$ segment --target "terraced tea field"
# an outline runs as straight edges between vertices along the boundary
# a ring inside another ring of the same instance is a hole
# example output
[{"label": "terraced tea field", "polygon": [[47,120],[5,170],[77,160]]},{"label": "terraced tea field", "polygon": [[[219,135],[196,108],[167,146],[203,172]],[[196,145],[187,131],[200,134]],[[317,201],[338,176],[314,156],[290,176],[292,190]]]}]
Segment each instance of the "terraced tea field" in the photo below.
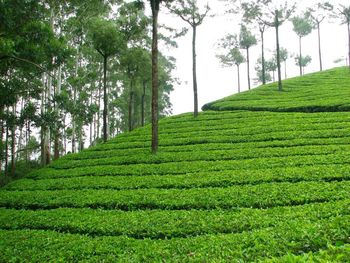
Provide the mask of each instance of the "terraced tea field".
[{"label": "terraced tea field", "polygon": [[[11,183],[0,191],[0,261],[44,261],[141,262],[259,262],[347,262],[350,257],[350,112],[340,110],[340,104],[343,110],[350,106],[344,94],[350,91],[350,78],[344,76],[345,69],[339,69],[304,77],[308,80],[333,77],[333,82],[341,91],[338,97],[343,97],[344,103],[332,102],[337,112],[320,112],[316,113],[259,111],[205,111],[195,120],[190,113],[163,119],[160,124],[160,149],[157,155],[150,155],[150,127],[141,128],[79,153],[68,155],[23,179]],[[302,79],[296,79],[298,90],[302,89]],[[274,105],[280,109],[279,99]]]},{"label": "terraced tea field", "polygon": [[264,87],[260,87],[249,92],[233,95],[211,103],[206,104],[203,108],[207,110],[257,110],[280,111],[315,112],[340,111],[350,111],[350,79],[349,68],[343,67],[322,72],[310,74],[300,77],[288,79],[283,82],[283,91],[279,92],[276,86],[276,83],[268,84]]}]

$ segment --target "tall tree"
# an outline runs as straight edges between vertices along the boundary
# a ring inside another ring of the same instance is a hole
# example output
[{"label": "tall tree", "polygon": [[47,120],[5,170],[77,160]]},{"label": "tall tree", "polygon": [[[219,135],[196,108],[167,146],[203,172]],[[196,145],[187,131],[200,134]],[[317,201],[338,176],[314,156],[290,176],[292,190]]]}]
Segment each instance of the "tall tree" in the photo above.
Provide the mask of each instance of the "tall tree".
[{"label": "tall tree", "polygon": [[248,29],[245,25],[241,25],[240,33],[239,38],[239,44],[241,48],[246,50],[247,67],[248,87],[249,91],[251,89],[250,70],[250,66],[249,49],[253,46],[257,44],[257,41],[255,37]]},{"label": "tall tree", "polygon": [[102,56],[103,60],[103,100],[104,104],[103,115],[103,140],[107,142],[108,136],[107,120],[108,114],[108,105],[107,82],[108,58],[114,55],[120,54],[125,48],[125,42],[124,35],[116,28],[116,24],[111,21],[100,19],[92,19],[89,32],[92,43],[97,52]]},{"label": "tall tree", "polygon": [[264,60],[264,72],[265,76],[263,76],[262,63],[262,59],[263,58],[259,57],[256,64],[255,69],[257,76],[257,78],[255,79],[257,83],[263,83],[263,81],[268,82],[272,81],[271,80],[271,75],[268,71],[268,61]]},{"label": "tall tree", "polygon": [[230,49],[225,55],[219,55],[217,56],[223,66],[236,66],[237,68],[238,93],[240,93],[241,89],[240,76],[240,65],[246,61],[244,57],[240,51],[238,47]]},{"label": "tall tree", "polygon": [[302,69],[302,73],[303,75],[305,71],[305,67],[306,67],[310,64],[312,60],[311,56],[307,55],[305,56],[299,56],[295,57],[295,61],[297,66],[298,66]]},{"label": "tall tree", "polygon": [[241,5],[243,13],[243,20],[244,22],[257,24],[259,28],[261,45],[261,60],[260,58],[261,66],[261,72],[262,82],[264,86],[266,84],[266,80],[265,78],[266,74],[265,63],[265,56],[264,37],[266,29],[266,24],[262,21],[260,19],[262,16],[261,9],[256,5],[252,2],[248,0],[244,1],[242,1]]},{"label": "tall tree", "polygon": [[277,62],[276,56],[275,56],[270,59],[266,61],[266,71],[268,72],[272,72],[272,81],[275,82],[275,73],[277,69],[277,64],[276,60]]},{"label": "tall tree", "polygon": [[257,0],[254,7],[260,10],[261,17],[258,18],[261,22],[268,26],[275,28],[276,42],[277,65],[278,71],[278,91],[282,91],[281,63],[280,58],[280,49],[279,34],[280,34],[279,30],[281,26],[286,21],[290,18],[293,13],[295,9],[295,3],[290,4],[290,1],[285,1],[283,5],[277,0]]},{"label": "tall tree", "polygon": [[[297,16],[292,18],[293,28],[294,32],[298,35],[299,39],[299,57],[302,58],[302,38],[310,34],[312,30],[312,26],[311,21],[310,21],[308,16],[304,14],[303,16]],[[299,70],[300,68],[300,76],[302,76],[303,72],[303,67],[302,69],[301,63],[299,63],[300,65]]]},{"label": "tall tree", "polygon": [[[287,49],[285,48],[280,48],[280,61],[284,63],[285,79],[287,79],[287,61],[289,57],[289,53]],[[275,57],[277,56],[276,52],[275,54],[274,53]]]},{"label": "tall tree", "polygon": [[159,79],[158,72],[158,19],[160,8],[160,4],[163,2],[172,2],[169,0],[149,0],[150,2],[152,13],[152,153],[156,153],[158,149],[158,88],[159,82],[158,84]]},{"label": "tall tree", "polygon": [[339,5],[339,6],[336,10],[337,15],[342,18],[342,23],[347,25],[348,37],[348,63],[350,68],[350,6]]},{"label": "tall tree", "polygon": [[192,29],[192,68],[193,81],[194,103],[194,117],[198,117],[198,95],[197,78],[196,47],[197,27],[200,26],[210,10],[208,3],[202,8],[200,9],[198,5],[197,0],[178,0],[175,5],[168,4],[168,8],[174,13],[179,16],[182,20],[189,24]]},{"label": "tall tree", "polygon": [[320,71],[324,70],[323,69],[322,57],[321,38],[321,25],[327,16],[333,9],[333,5],[332,5],[328,2],[321,2],[323,3],[318,3],[314,6],[307,9],[307,16],[309,16],[313,24],[314,28],[316,28],[318,33],[318,43],[319,59]]}]

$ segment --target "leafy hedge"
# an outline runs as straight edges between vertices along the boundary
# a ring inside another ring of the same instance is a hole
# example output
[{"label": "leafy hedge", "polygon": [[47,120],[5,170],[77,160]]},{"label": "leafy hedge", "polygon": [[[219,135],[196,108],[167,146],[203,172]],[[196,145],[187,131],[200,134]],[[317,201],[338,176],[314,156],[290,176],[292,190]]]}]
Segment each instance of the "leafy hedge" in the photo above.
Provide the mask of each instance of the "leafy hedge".
[{"label": "leafy hedge", "polygon": [[161,239],[179,237],[187,237],[208,234],[238,233],[276,226],[282,223],[286,225],[289,221],[296,220],[314,221],[341,215],[350,215],[350,200],[317,204],[307,204],[302,206],[288,207],[279,207],[268,209],[257,209],[211,210],[207,211],[201,210],[150,210],[125,212],[121,211],[111,211],[87,209],[74,209],[62,208],[50,210],[39,210],[35,211],[27,210],[0,209],[0,228],[10,230],[26,229],[41,230],[50,230],[80,234],[87,234],[93,236],[101,236],[105,235],[116,236],[124,235],[139,239],[149,238],[154,239]]},{"label": "leafy hedge", "polygon": [[286,167],[270,169],[240,170],[228,170],[209,172],[201,172],[176,175],[165,175],[161,176],[157,175],[139,176],[102,176],[98,179],[94,176],[36,180],[30,179],[25,179],[13,182],[7,185],[4,189],[9,190],[61,190],[68,189],[72,190],[93,189],[112,189],[116,190],[160,188],[165,189],[184,189],[214,187],[226,187],[235,185],[258,184],[264,183],[287,182],[316,181],[335,181],[350,180],[350,164],[317,165],[298,167]]},{"label": "leafy hedge", "polygon": [[177,210],[182,209],[186,210],[191,209],[214,209],[218,208],[229,209],[243,207],[265,208],[290,205],[298,205],[315,202],[322,202],[345,199],[349,197],[350,187],[350,181],[343,181],[339,182],[313,182],[281,183],[237,186],[223,188],[195,188],[183,190],[181,189],[150,189],[128,190],[64,190],[42,191],[38,190],[30,191],[1,191],[0,196],[0,207],[23,209],[49,209],[62,207],[81,208],[95,208],[128,210],[143,209],[160,209]]},{"label": "leafy hedge", "polygon": [[113,236],[92,237],[74,234],[64,234],[53,231],[31,230],[0,230],[0,247],[6,248],[0,254],[0,261],[33,261],[37,262],[56,261],[73,261],[98,262],[104,261],[111,262],[184,262],[191,261],[204,262],[208,261],[225,262],[251,262],[274,257],[280,257],[288,253],[297,254],[303,252],[315,252],[321,249],[326,249],[329,244],[335,244],[341,242],[349,242],[350,230],[350,216],[336,216],[331,218],[310,221],[306,220],[294,220],[271,227],[234,234],[212,234],[188,238],[177,238],[161,240],[146,239],[142,240],[135,239],[124,236],[113,237]]}]

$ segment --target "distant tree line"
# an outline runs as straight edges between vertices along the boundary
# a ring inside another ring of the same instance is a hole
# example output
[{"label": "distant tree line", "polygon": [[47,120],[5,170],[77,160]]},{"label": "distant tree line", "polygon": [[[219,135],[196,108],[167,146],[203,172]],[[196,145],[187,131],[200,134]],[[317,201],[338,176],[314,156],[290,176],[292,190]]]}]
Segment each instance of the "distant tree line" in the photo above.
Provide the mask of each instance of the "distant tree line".
[{"label": "distant tree line", "polygon": [[[313,6],[309,7],[298,15],[296,15],[297,7],[295,2],[286,1],[283,3],[271,0],[244,0],[240,1],[232,0],[223,0],[230,3],[231,8],[226,12],[235,16],[240,16],[242,23],[239,34],[230,34],[221,39],[219,45],[221,52],[218,57],[223,66],[237,66],[238,82],[238,93],[241,90],[239,69],[241,64],[247,63],[248,90],[251,88],[250,63],[249,48],[257,44],[258,40],[250,28],[258,28],[260,37],[259,40],[261,44],[261,55],[258,59],[255,68],[257,75],[257,81],[265,84],[270,81],[276,82],[276,73],[277,71],[278,89],[282,91],[282,62],[284,65],[284,77],[287,78],[287,65],[286,61],[292,56],[289,51],[280,46],[279,35],[280,28],[286,21],[291,21],[293,26],[293,30],[298,37],[299,47],[298,55],[294,55],[295,63],[299,68],[300,75],[305,74],[305,68],[311,63],[312,59],[310,55],[304,55],[302,47],[302,39],[316,29],[318,33],[318,47],[320,71],[323,70],[322,56],[321,25],[328,18],[341,20],[341,24],[346,24],[348,29],[349,45],[349,56],[348,61],[350,61],[350,6],[339,5],[335,6],[328,2],[320,2]],[[265,55],[264,34],[268,28],[275,28],[275,36],[276,43],[272,58],[266,59]],[[246,50],[245,57],[240,50]]]}]

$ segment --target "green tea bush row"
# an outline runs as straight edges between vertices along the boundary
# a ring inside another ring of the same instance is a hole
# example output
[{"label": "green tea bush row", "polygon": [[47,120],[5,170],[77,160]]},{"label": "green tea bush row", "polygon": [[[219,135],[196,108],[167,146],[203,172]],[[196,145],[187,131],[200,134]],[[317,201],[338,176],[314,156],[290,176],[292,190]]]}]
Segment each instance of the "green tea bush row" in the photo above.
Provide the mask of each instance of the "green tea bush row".
[{"label": "green tea bush row", "polygon": [[73,189],[77,190],[88,189],[113,189],[117,190],[134,189],[144,189],[155,188],[170,189],[174,188],[181,189],[215,187],[226,187],[235,185],[258,184],[264,183],[285,182],[318,181],[333,181],[350,180],[350,164],[338,164],[336,165],[317,165],[298,167],[287,167],[271,169],[265,169],[249,170],[245,169],[239,170],[228,170],[213,172],[201,172],[188,174],[172,175],[165,175],[161,176],[157,175],[139,176],[91,176],[67,178],[34,180],[30,179],[24,179],[10,183],[3,190],[64,190]]},{"label": "green tea bush row", "polygon": [[23,229],[44,230],[53,230],[61,232],[65,232],[98,236],[108,235],[111,236],[126,235],[130,237],[141,239],[147,238],[158,239],[194,236],[208,234],[237,233],[275,226],[282,224],[288,224],[289,221],[301,221],[305,220],[310,221],[314,221],[341,215],[350,215],[350,200],[333,202],[318,204],[309,204],[301,206],[291,207],[280,207],[267,209],[213,210],[208,211],[194,210],[178,210],[174,211],[164,210],[151,210],[124,212],[122,211],[111,211],[87,209],[71,209],[63,208],[51,210],[39,210],[35,211],[27,210],[0,209],[0,229],[17,230]]},{"label": "green tea bush row", "polygon": [[[187,136],[171,139],[173,138],[163,139],[160,136],[159,146],[173,146],[197,144],[212,143],[232,143],[253,142],[277,140],[287,140],[299,138],[335,138],[348,136],[350,129],[335,129],[315,130],[311,128],[309,130],[299,131],[287,130],[276,132],[268,132],[260,134],[243,135],[229,134],[224,135],[219,133],[210,137],[205,133],[195,136]],[[150,147],[151,141],[144,138],[144,140],[124,141],[102,144],[94,147],[94,150],[101,150],[116,149],[143,148]]]},{"label": "green tea bush row", "polygon": [[[175,152],[184,152],[205,151],[234,149],[243,149],[258,148],[289,147],[303,146],[332,145],[350,144],[350,139],[349,135],[344,137],[334,138],[321,138],[323,139],[315,138],[303,138],[299,139],[266,141],[260,142],[255,142],[235,143],[234,146],[230,143],[214,143],[193,145],[173,146],[164,146],[159,148],[159,153],[166,152],[166,153]],[[142,154],[150,154],[151,150],[142,148],[120,149],[116,148],[110,149],[108,147],[108,150],[102,151],[89,150],[83,151],[78,154],[70,154],[65,156],[60,159],[60,161],[67,160],[76,160],[95,159],[113,157],[122,155],[126,156]]]},{"label": "green tea bush row", "polygon": [[95,159],[81,160],[60,160],[50,165],[51,168],[58,169],[68,169],[72,168],[94,166],[119,165],[142,164],[155,164],[171,162],[196,161],[235,160],[270,157],[280,157],[306,155],[317,155],[341,152],[350,152],[350,145],[346,144],[344,145],[310,146],[284,147],[239,149],[232,149],[204,151],[182,152],[160,152],[156,155],[146,154],[138,154],[125,156],[121,155],[113,157]]},{"label": "green tea bush row", "polygon": [[44,168],[28,175],[26,178],[35,179],[43,179],[66,178],[86,176],[118,176],[122,175],[133,176],[156,175],[174,175],[192,173],[205,171],[209,172],[214,171],[230,170],[255,169],[265,169],[283,167],[290,167],[316,165],[329,164],[346,164],[350,163],[350,153],[346,152],[341,152],[333,154],[315,155],[309,155],[278,157],[258,158],[239,160],[198,161],[186,162],[176,162],[153,164],[116,165],[87,167],[83,167],[72,169],[62,169]]},{"label": "green tea bush row", "polygon": [[313,182],[281,183],[237,186],[223,188],[197,188],[182,190],[184,189],[150,189],[128,190],[68,190],[46,191],[0,191],[0,207],[22,209],[49,209],[62,207],[79,208],[95,208],[128,210],[145,209],[166,209],[170,210],[187,209],[213,209],[218,208],[229,209],[242,207],[263,208],[292,205],[301,205],[306,203],[331,201],[349,198],[350,184],[349,180],[340,182]]},{"label": "green tea bush row", "polygon": [[288,253],[295,254],[314,252],[325,249],[331,244],[342,242],[349,242],[350,230],[350,216],[337,216],[332,218],[310,221],[303,220],[292,221],[278,226],[235,234],[202,235],[197,237],[187,238],[177,238],[161,240],[146,239],[142,240],[135,239],[124,236],[112,237],[107,236],[99,237],[89,237],[84,235],[70,234],[64,234],[53,231],[15,230],[0,230],[0,245],[2,249],[0,256],[0,261],[30,261],[38,262],[57,261],[114,262],[187,262],[191,261],[202,262],[208,261],[223,262],[254,262],[275,257],[280,257]]}]

